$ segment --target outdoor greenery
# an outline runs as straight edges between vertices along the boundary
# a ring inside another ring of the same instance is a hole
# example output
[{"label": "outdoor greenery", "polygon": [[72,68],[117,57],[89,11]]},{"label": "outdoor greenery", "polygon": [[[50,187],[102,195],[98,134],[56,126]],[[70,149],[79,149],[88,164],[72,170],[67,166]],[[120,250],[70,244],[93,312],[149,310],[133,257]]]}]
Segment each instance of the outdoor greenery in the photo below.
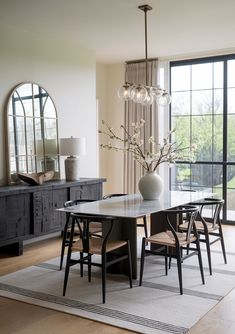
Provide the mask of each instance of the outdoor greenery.
[{"label": "outdoor greenery", "polygon": [[[173,117],[173,124],[176,129],[175,136],[175,140],[178,142],[182,142],[186,145],[189,145],[191,141],[196,144],[197,148],[195,156],[196,161],[209,162],[221,162],[223,158],[223,119],[222,115],[216,115],[214,119],[214,123],[212,122],[211,115],[197,115],[192,116],[191,127],[191,139],[189,134],[190,124],[190,116],[177,116]],[[222,172],[222,166],[214,166],[212,171],[212,167],[207,165],[195,165],[197,166],[192,166],[193,170],[191,181],[206,187],[215,186],[221,184]],[[230,134],[228,137],[228,161],[235,161],[235,116],[230,118],[228,124],[228,133]],[[184,181],[190,177],[190,172],[185,170],[183,173],[179,167],[178,176],[178,181]],[[228,181],[234,177],[234,169],[230,168],[227,175]]]}]

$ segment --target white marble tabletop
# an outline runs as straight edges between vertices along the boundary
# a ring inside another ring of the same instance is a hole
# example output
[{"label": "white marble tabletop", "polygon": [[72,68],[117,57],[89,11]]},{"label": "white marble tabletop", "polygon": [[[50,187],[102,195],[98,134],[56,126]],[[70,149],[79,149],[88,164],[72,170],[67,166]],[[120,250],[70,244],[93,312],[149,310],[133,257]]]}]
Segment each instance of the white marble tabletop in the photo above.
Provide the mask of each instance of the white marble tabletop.
[{"label": "white marble tabletop", "polygon": [[135,219],[144,215],[148,215],[154,213],[180,205],[186,204],[195,201],[200,200],[207,197],[211,197],[213,193],[203,192],[177,191],[164,191],[159,200],[143,200],[141,195],[137,194],[115,197],[109,199],[85,203],[70,207],[58,209],[59,211],[70,212],[81,214],[85,214],[103,216],[109,216],[127,218],[131,218]]}]

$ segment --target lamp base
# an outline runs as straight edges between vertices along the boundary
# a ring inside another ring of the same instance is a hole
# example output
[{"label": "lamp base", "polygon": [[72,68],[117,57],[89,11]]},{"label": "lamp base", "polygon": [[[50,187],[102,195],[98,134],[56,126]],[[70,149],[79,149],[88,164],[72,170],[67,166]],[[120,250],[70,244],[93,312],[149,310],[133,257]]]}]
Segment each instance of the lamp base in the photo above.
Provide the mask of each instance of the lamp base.
[{"label": "lamp base", "polygon": [[66,180],[69,181],[75,181],[80,179],[80,161],[78,157],[70,156],[65,159],[65,172]]}]

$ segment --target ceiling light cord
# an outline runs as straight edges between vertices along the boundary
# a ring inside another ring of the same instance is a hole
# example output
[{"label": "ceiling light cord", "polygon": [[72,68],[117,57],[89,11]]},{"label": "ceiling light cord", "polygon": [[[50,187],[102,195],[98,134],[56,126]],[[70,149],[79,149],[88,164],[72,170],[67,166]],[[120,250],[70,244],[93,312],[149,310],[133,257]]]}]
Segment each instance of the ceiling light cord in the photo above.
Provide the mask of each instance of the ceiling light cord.
[{"label": "ceiling light cord", "polygon": [[147,12],[153,8],[148,5],[142,5],[137,7],[144,12],[145,18],[145,23],[144,21],[145,27],[145,77],[146,85],[135,84],[126,82],[125,84],[121,86],[118,92],[118,97],[126,101],[132,101],[136,103],[139,103],[146,106],[152,104],[155,100],[158,105],[166,106],[171,103],[171,97],[164,88],[163,90],[160,86],[151,86],[149,82],[148,58],[148,54],[147,31]]},{"label": "ceiling light cord", "polygon": [[147,33],[147,11],[150,10],[145,7],[144,9],[145,15],[145,59],[146,75],[146,87],[149,83],[148,82],[148,48]]}]

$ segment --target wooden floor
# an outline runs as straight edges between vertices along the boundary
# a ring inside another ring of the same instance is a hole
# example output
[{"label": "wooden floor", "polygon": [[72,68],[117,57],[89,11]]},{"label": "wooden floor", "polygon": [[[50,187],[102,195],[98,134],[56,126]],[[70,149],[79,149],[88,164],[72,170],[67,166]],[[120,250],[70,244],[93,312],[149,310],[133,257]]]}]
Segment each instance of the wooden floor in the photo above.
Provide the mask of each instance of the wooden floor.
[{"label": "wooden floor", "polygon": [[[63,313],[4,298],[0,298],[0,332],[4,334],[68,334],[84,334],[123,334],[132,332],[103,324]],[[235,334],[235,319],[234,315],[235,305],[235,288],[189,331],[190,334],[222,334]],[[24,246],[24,255],[19,257],[0,256],[0,275],[4,275],[32,265],[38,263],[48,260],[59,255],[61,242],[59,237]],[[224,232],[227,250],[235,252],[235,246],[234,242],[235,236],[235,226],[224,226]],[[219,243],[215,243],[212,247],[219,248]]]}]

